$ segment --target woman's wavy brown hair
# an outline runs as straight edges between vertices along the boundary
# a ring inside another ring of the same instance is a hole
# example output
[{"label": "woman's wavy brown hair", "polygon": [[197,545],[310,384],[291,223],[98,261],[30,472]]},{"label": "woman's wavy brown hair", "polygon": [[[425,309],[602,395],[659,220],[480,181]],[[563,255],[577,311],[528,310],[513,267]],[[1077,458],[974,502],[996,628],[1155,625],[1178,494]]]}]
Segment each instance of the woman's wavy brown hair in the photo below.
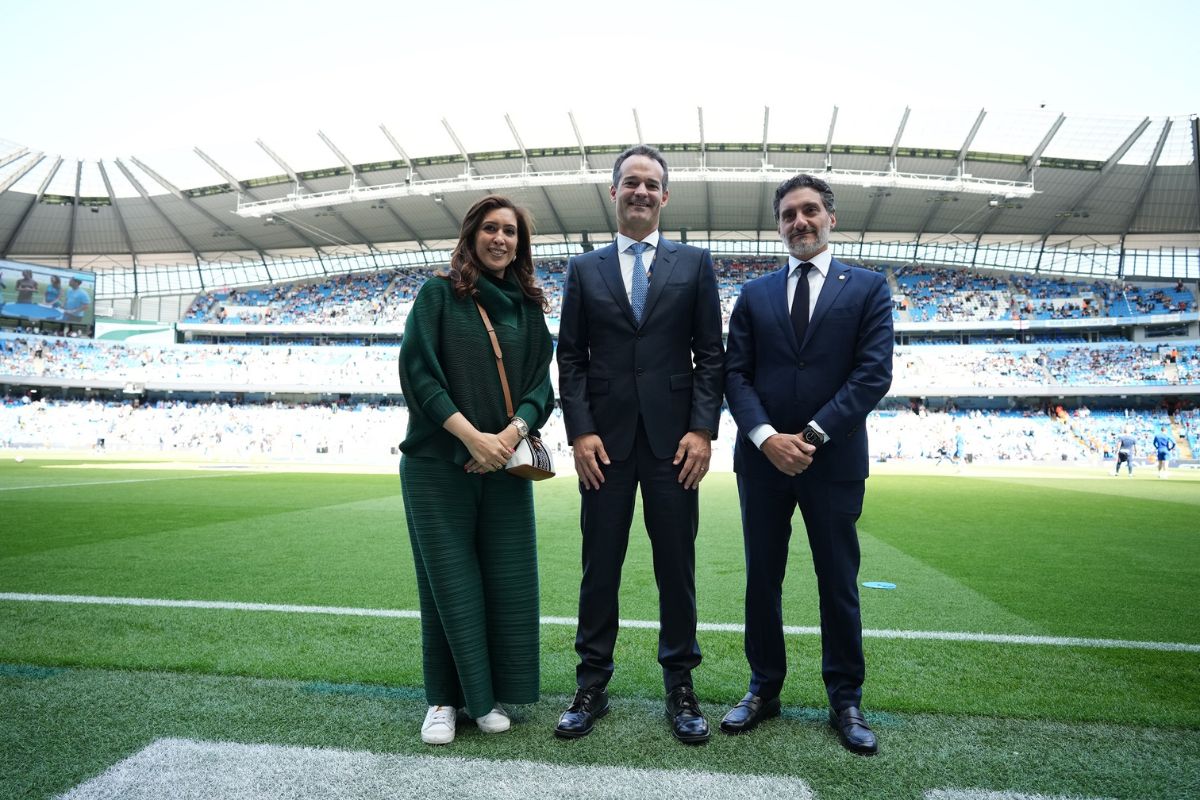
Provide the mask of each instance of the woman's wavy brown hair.
[{"label": "woman's wavy brown hair", "polygon": [[533,223],[530,214],[507,197],[496,195],[489,195],[476,202],[467,212],[462,223],[457,244],[451,256],[448,275],[440,276],[449,279],[456,296],[461,299],[475,296],[478,292],[476,285],[482,271],[475,253],[475,238],[485,218],[490,211],[500,208],[507,208],[513,211],[517,219],[518,239],[515,260],[505,269],[516,276],[520,288],[527,300],[541,306],[544,312],[549,310],[547,301],[543,291],[535,282],[535,273],[532,256]]}]

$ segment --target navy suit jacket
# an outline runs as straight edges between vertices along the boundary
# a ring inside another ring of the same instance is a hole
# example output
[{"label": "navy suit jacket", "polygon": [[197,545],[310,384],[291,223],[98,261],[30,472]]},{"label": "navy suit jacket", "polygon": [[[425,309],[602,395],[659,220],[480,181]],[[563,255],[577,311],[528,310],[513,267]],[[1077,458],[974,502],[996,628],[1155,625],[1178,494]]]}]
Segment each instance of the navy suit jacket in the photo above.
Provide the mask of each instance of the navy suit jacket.
[{"label": "navy suit jacket", "polygon": [[570,259],[567,270],[557,351],[560,399],[569,442],[586,433],[598,433],[611,460],[624,460],[631,453],[640,413],[655,458],[673,458],[680,440],[689,430],[706,429],[717,434],[723,388],[723,351],[720,304],[709,251],[659,238],[642,323],[636,324],[622,278],[616,243]]},{"label": "navy suit jacket", "polygon": [[770,423],[780,433],[799,433],[809,421],[815,421],[830,438],[817,452],[804,476],[827,480],[864,480],[868,473],[868,453],[865,421],[868,414],[885,395],[892,379],[893,328],[891,296],[884,275],[833,260],[802,342],[797,342],[788,311],[786,285],[788,266],[745,284],[731,314],[726,361],[726,395],[739,431],[735,447],[734,469],[741,475],[783,486],[790,478],[777,470],[746,435],[759,424]]}]

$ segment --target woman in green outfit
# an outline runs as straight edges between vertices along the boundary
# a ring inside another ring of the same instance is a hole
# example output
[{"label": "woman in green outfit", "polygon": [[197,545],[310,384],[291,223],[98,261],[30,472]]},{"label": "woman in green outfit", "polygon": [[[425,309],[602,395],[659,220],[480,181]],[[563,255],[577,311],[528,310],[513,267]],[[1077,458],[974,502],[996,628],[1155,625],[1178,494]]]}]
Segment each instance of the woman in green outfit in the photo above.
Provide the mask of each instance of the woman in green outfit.
[{"label": "woman in green outfit", "polygon": [[[539,697],[539,605],[532,484],[505,472],[503,466],[523,436],[534,435],[550,416],[554,401],[549,376],[552,342],[544,319],[545,297],[534,281],[530,223],[526,212],[506,198],[491,195],[475,203],[465,216],[448,274],[432,277],[421,288],[408,316],[398,370],[410,417],[399,466],[405,511],[413,551],[421,609],[424,682],[429,709],[420,733],[427,744],[446,744],[454,739],[458,707],[486,733],[507,731],[511,720],[500,703],[528,704]],[[511,420],[507,415],[494,352],[476,303],[486,309],[498,337],[515,410]]]}]

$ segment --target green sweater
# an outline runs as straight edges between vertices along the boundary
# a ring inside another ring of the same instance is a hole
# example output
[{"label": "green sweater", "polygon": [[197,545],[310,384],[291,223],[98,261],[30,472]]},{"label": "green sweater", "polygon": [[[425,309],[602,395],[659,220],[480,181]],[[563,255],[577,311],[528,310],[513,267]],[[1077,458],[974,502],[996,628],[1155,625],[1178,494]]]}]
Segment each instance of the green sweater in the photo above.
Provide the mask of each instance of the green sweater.
[{"label": "green sweater", "polygon": [[[468,449],[442,426],[447,418],[460,411],[479,431],[498,433],[509,424],[492,344],[472,298],[456,299],[449,280],[436,277],[425,281],[408,316],[399,359],[400,381],[409,412],[408,430],[400,449],[407,455],[439,458],[463,465],[470,457]],[[527,421],[532,434],[547,421],[555,403],[548,370],[553,344],[541,308],[524,297],[517,284],[508,272],[503,281],[484,275],[478,281],[478,298],[490,316],[499,340],[516,415]]]}]

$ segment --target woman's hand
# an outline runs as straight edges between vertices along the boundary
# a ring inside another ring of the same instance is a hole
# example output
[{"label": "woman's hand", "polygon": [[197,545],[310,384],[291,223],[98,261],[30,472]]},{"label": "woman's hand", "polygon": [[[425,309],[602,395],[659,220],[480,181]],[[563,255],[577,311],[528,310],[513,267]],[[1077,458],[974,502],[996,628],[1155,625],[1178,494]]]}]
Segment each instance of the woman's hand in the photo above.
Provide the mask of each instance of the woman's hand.
[{"label": "woman's hand", "polygon": [[443,427],[461,441],[467,448],[471,457],[463,467],[469,473],[481,474],[502,469],[512,454],[519,437],[514,427],[509,425],[499,434],[484,433],[477,430],[460,412],[456,412],[443,423]]},{"label": "woman's hand", "polygon": [[479,474],[501,470],[513,452],[513,448],[506,444],[502,435],[477,432],[475,436],[464,441],[471,455],[471,459],[465,464],[466,471]]}]

